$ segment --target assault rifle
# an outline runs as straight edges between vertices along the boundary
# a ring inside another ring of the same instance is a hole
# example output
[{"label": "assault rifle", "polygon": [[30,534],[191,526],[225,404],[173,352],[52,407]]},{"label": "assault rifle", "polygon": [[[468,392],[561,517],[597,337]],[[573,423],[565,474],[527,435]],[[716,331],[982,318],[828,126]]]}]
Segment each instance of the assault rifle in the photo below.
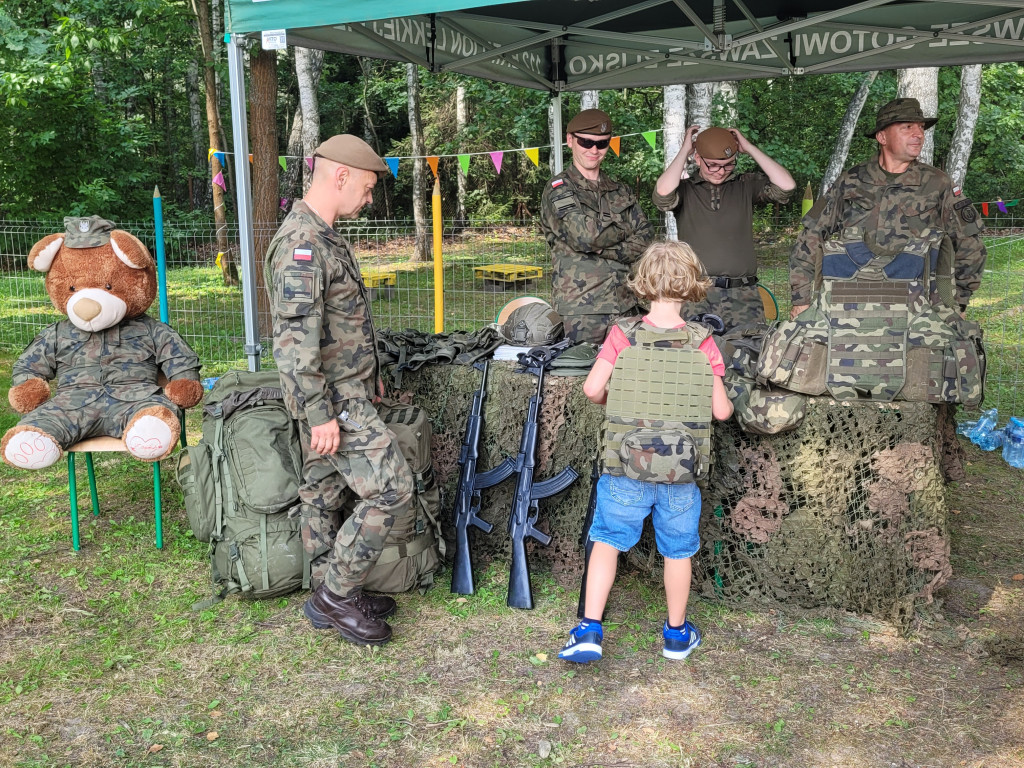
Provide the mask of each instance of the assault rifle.
[{"label": "assault rifle", "polygon": [[451,593],[469,595],[474,593],[474,585],[468,527],[474,526],[489,534],[493,525],[479,517],[480,507],[480,491],[498,484],[510,476],[515,470],[515,463],[508,457],[498,466],[481,473],[477,471],[479,444],[483,418],[483,405],[486,398],[486,391],[489,361],[485,359],[482,363],[473,365],[483,371],[480,387],[474,394],[459,458],[460,474],[453,511],[456,533],[456,543],[454,564],[451,582]]},{"label": "assault rifle", "polygon": [[548,364],[571,344],[568,339],[548,347],[536,347],[519,356],[522,372],[532,373],[538,377],[536,393],[531,397],[526,421],[524,425],[519,453],[515,465],[518,475],[508,525],[508,529],[512,544],[512,556],[506,605],[516,608],[533,609],[533,600],[529,569],[525,549],[525,538],[533,538],[546,546],[550,543],[550,537],[535,527],[538,517],[538,501],[560,492],[578,478],[578,473],[571,467],[567,467],[557,475],[541,482],[534,482],[535,459],[544,374]]}]

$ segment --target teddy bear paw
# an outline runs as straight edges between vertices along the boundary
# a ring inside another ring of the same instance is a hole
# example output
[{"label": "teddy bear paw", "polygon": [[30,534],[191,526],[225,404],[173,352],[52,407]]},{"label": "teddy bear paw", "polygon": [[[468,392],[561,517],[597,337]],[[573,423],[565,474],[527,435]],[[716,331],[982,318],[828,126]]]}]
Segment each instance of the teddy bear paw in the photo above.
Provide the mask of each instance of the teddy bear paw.
[{"label": "teddy bear paw", "polygon": [[4,451],[4,459],[13,466],[24,469],[41,469],[51,466],[61,458],[62,450],[48,434],[30,430],[25,430],[10,436]]},{"label": "teddy bear paw", "polygon": [[151,461],[162,459],[171,452],[176,438],[166,423],[161,419],[152,415],[143,415],[133,422],[125,433],[123,438],[124,444],[129,453],[142,460]]}]

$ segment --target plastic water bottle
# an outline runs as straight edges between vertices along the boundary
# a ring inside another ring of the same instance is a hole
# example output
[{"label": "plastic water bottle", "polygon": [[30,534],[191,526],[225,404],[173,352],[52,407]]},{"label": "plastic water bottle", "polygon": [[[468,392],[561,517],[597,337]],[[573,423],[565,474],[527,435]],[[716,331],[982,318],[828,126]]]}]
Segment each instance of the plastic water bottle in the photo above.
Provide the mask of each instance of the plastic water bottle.
[{"label": "plastic water bottle", "polygon": [[1013,416],[1004,431],[1004,438],[1002,454],[1005,461],[1015,468],[1024,468],[1024,421]]},{"label": "plastic water bottle", "polygon": [[966,420],[957,423],[956,431],[957,435],[968,436],[977,424],[977,420]]},{"label": "plastic water bottle", "polygon": [[219,377],[208,377],[201,380],[203,388],[208,391],[212,389]]},{"label": "plastic water bottle", "polygon": [[995,428],[998,421],[998,413],[995,407],[984,412],[974,427],[967,435],[973,443],[979,446],[982,450],[991,451],[999,447],[1002,443],[1002,431]]}]

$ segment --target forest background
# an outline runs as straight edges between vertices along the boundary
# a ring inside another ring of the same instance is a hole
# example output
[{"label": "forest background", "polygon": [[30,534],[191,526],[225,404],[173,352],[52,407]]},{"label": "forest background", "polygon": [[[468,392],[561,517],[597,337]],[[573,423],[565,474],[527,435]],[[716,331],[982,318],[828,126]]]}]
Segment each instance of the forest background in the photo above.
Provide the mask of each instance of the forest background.
[{"label": "forest background", "polygon": [[[221,211],[233,220],[233,169],[221,169],[208,150],[224,150],[232,163],[221,0],[178,2],[167,0],[7,0],[0,9],[0,222],[98,213],[123,222],[149,218],[153,186],[159,185],[169,221],[210,221],[221,200],[210,180],[221,170],[228,189]],[[500,174],[485,155],[474,158],[458,210],[445,213],[473,219],[529,221],[537,211],[541,187],[550,175],[545,148],[537,167],[515,148],[550,147],[547,93],[445,73],[431,74],[414,66],[329,53],[324,57],[291,47],[279,52],[249,51],[250,132],[255,153],[260,139],[275,142],[264,154],[288,158],[269,199],[278,204],[278,217],[300,193],[303,149],[299,72],[313,78],[315,101],[306,116],[320,138],[344,131],[365,137],[384,156],[442,155],[440,177],[454,200],[458,167],[454,154],[507,150]],[[866,75],[853,73],[689,86],[688,122],[696,114],[719,124],[733,124],[792,172],[802,190],[808,182],[818,194],[845,114]],[[1024,68],[1017,62],[980,67],[980,106],[963,187],[976,201],[1016,198],[1024,186]],[[663,129],[664,88],[637,88],[599,92],[600,106],[612,115],[617,134],[624,135],[621,156],[607,164],[611,173],[634,186],[644,204],[666,161],[665,140],[678,147],[678,128],[660,133],[656,150],[637,133]],[[382,186],[370,219],[410,219],[414,204],[429,197],[431,176],[426,164],[403,160],[396,178]],[[934,165],[945,166],[959,114],[962,67],[947,67],[937,71],[938,124],[934,132]],[[873,151],[873,140],[863,137],[879,105],[897,95],[897,72],[880,72],[870,85],[845,165],[862,160]],[[580,107],[580,94],[567,94],[562,104],[565,119]],[[254,188],[261,183],[254,167]]]}]

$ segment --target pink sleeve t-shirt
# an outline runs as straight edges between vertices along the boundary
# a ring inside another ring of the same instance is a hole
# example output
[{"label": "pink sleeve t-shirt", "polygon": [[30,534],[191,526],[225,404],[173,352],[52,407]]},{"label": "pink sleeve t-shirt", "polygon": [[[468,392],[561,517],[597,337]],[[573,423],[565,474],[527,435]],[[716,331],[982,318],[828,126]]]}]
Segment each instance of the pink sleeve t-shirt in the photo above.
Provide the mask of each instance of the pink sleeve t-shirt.
[{"label": "pink sleeve t-shirt", "polygon": [[[597,357],[607,361],[613,366],[622,350],[629,346],[628,340],[623,332],[617,325],[613,324]],[[701,344],[699,348],[705,355],[711,365],[713,374],[717,376],[724,376],[725,370],[724,360],[717,346],[710,335]],[[685,322],[675,328],[685,328]],[[646,324],[651,325],[645,316],[643,319]]]}]

